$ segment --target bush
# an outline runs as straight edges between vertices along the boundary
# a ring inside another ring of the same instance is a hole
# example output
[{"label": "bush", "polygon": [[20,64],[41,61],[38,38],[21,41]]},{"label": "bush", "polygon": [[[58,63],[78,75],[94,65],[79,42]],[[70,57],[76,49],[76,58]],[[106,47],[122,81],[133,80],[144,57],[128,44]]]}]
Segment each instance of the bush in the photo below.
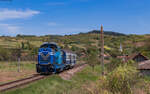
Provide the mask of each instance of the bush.
[{"label": "bush", "polygon": [[96,87],[91,89],[90,88],[89,94],[130,94],[134,93],[132,91],[132,89],[139,80],[137,73],[138,73],[136,69],[137,68],[132,65],[135,63],[131,62],[129,62],[127,63],[122,65],[122,64],[117,67],[111,72],[108,75],[102,76],[100,78],[94,86]]},{"label": "bush", "polygon": [[107,79],[108,81],[108,87],[110,91],[114,94],[121,92],[119,93],[123,94],[131,94],[132,92],[131,93],[131,88],[135,83],[135,82],[137,79],[137,72],[136,68],[127,64],[123,65],[125,66],[120,66],[113,71],[113,72],[109,74]]},{"label": "bush", "polygon": [[[138,73],[135,66],[133,65],[135,65],[134,62],[130,61],[125,64],[121,64],[117,67],[116,65],[116,68],[105,77],[101,77],[100,80],[99,86],[105,86],[102,88],[104,88],[108,91],[114,94],[131,94],[132,92],[131,88],[136,84],[136,81],[138,81],[138,77],[137,73]],[[103,83],[100,82],[104,81],[103,82]]]},{"label": "bush", "polygon": [[2,61],[9,60],[10,56],[10,51],[7,49],[3,49],[5,48],[0,47],[0,61]]},{"label": "bush", "polygon": [[87,60],[86,62],[93,68],[94,71],[94,67],[99,63],[98,59],[99,61],[98,54],[98,49],[97,51],[96,47],[90,46],[91,47],[87,47],[87,52],[86,50],[87,58],[86,56]]},{"label": "bush", "polygon": [[106,70],[109,72],[113,71],[114,69],[121,65],[123,65],[123,61],[122,63],[121,59],[116,59],[112,58],[110,62],[112,63],[105,64]]}]

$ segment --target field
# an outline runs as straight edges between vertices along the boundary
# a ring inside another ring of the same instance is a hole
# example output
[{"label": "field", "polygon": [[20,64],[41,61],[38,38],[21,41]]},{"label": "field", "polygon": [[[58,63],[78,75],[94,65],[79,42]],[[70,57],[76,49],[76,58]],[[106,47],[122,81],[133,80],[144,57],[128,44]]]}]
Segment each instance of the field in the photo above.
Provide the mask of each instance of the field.
[{"label": "field", "polygon": [[101,71],[99,66],[95,67],[95,68],[93,71],[91,67],[88,66],[80,72],[76,73],[72,78],[73,79],[68,80],[64,80],[62,79],[57,75],[52,76],[46,79],[38,81],[23,88],[14,90],[4,93],[5,94],[86,94],[87,89],[86,86],[87,83],[94,82],[97,80],[98,80],[99,76],[97,75],[100,75],[100,71]]},{"label": "field", "polygon": [[0,84],[8,82],[19,79],[30,76],[31,75],[36,73],[35,66],[36,62],[26,61],[22,62],[20,62],[20,70],[18,73],[18,62],[0,62],[1,66],[0,64]]}]

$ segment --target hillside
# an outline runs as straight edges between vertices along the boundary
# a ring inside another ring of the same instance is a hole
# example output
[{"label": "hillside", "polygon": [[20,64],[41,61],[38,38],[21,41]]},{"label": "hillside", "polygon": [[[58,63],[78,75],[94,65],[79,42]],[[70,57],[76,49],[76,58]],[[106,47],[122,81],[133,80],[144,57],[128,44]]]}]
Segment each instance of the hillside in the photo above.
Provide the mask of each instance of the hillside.
[{"label": "hillside", "polygon": [[[61,48],[69,49],[75,51],[80,57],[81,55],[81,54],[85,53],[88,47],[92,47],[96,49],[98,52],[100,43],[99,39],[100,39],[99,35],[99,31],[93,30],[95,31],[93,31],[86,33],[82,33],[74,35],[69,35],[61,36],[55,35],[37,36],[18,35],[17,37],[12,37],[4,36],[0,37],[0,60],[7,59],[7,60],[12,58],[10,58],[14,50],[14,49],[18,49],[18,48],[22,50],[23,55],[36,55],[37,53],[38,47],[44,42],[54,42],[58,43],[59,46],[61,46]],[[106,54],[110,54],[112,56],[116,56],[122,54],[119,52],[120,44],[124,45],[123,46],[123,49],[125,54],[131,54],[137,52],[141,52],[147,56],[150,57],[150,55],[147,53],[150,53],[150,51],[148,51],[150,45],[149,44],[149,39],[150,35],[127,35],[115,32],[105,32],[104,35],[105,33],[104,39],[105,37],[105,52]],[[8,56],[3,57],[2,53],[4,53],[8,55]],[[4,49],[6,50],[3,50]]]}]

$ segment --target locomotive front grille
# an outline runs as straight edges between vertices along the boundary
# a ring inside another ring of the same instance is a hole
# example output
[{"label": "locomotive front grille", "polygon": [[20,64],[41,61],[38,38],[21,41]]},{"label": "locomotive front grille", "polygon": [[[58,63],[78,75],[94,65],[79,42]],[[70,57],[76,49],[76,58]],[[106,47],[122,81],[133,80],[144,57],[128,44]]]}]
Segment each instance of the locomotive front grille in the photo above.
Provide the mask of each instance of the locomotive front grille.
[{"label": "locomotive front grille", "polygon": [[40,62],[49,62],[50,60],[50,54],[49,53],[45,54],[44,53],[40,53]]}]

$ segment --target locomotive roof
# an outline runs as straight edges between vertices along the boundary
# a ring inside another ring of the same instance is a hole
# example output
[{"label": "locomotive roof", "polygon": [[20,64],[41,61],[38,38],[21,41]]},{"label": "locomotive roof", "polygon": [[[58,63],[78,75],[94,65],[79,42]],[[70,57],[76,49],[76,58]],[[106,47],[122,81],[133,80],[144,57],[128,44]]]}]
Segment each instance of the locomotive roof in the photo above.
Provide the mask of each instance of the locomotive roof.
[{"label": "locomotive roof", "polygon": [[73,51],[65,49],[62,50],[65,51],[65,52],[75,54]]},{"label": "locomotive roof", "polygon": [[43,43],[40,47],[41,48],[45,46],[47,46],[51,47],[52,46],[56,48],[58,48],[60,47],[56,44],[58,43],[52,42],[47,42]]}]

